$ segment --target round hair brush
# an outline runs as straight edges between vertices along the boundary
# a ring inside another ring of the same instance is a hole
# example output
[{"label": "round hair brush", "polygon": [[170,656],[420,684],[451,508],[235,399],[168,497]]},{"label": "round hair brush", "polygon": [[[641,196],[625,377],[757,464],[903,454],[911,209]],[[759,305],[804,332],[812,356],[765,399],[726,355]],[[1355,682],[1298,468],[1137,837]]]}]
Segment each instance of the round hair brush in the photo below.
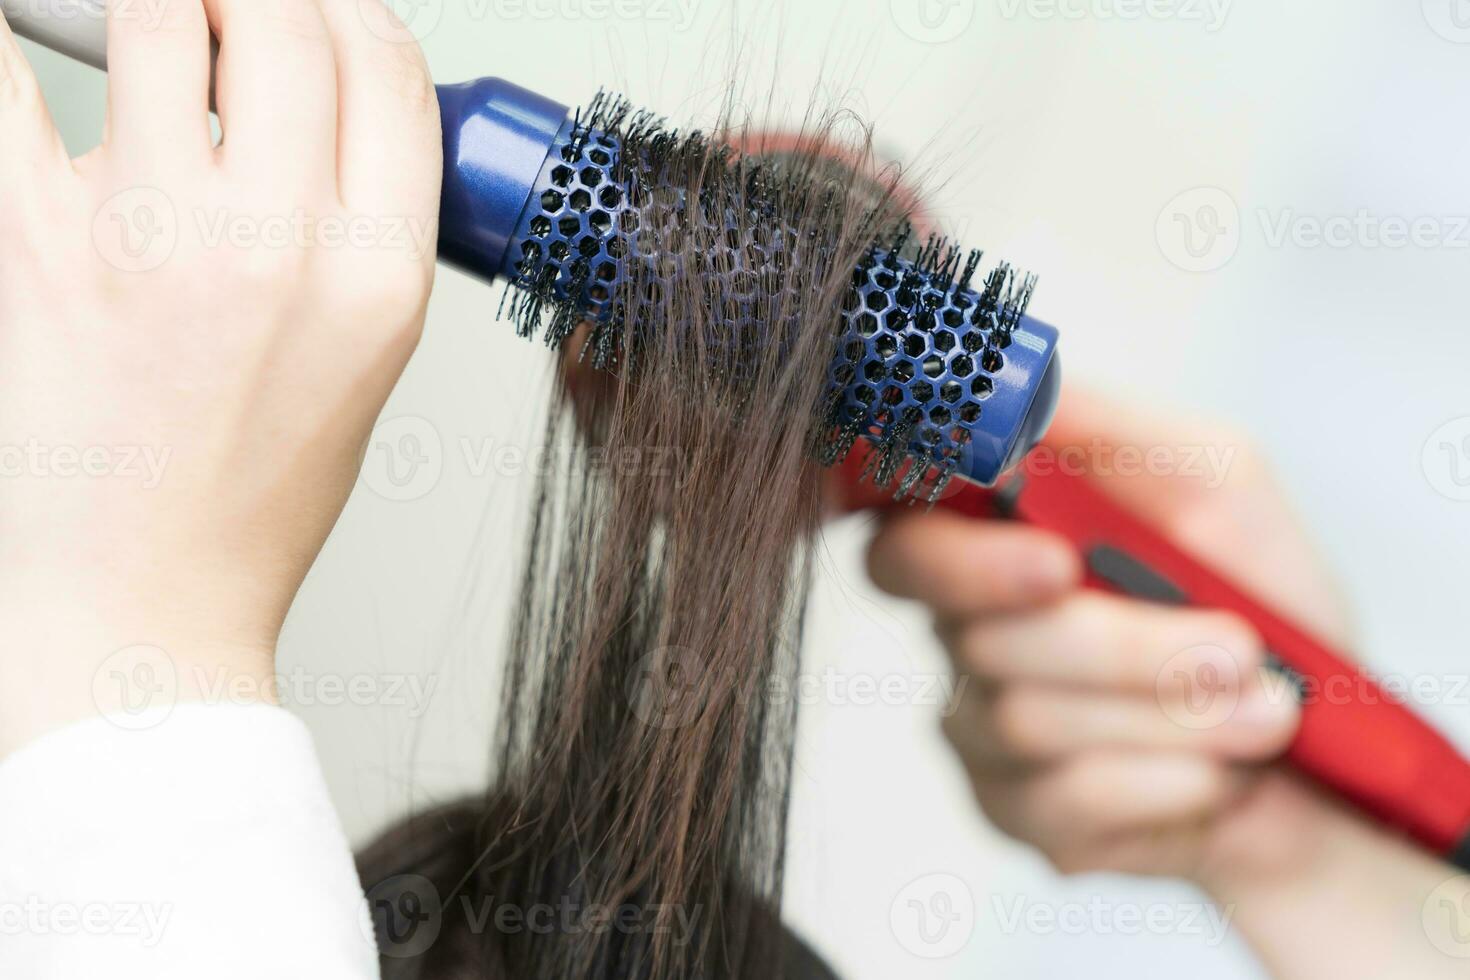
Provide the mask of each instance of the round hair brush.
[{"label": "round hair brush", "polygon": [[[1101,493],[1087,479],[1060,470],[1018,474],[987,491],[1042,438],[1059,396],[1055,330],[1025,315],[1035,281],[1002,264],[981,275],[978,256],[933,240],[921,244],[875,227],[872,245],[854,265],[850,294],[833,331],[833,355],[827,372],[827,461],[845,461],[854,506],[888,506],[895,497],[922,500],[979,517],[1009,517],[1051,528],[1072,540],[1087,563],[1090,585],[1148,600],[1229,609],[1248,619],[1265,639],[1279,670],[1308,690],[1333,694],[1304,699],[1301,728],[1287,756],[1297,769],[1453,862],[1470,868],[1470,764],[1442,737],[1348,660],[1183,551]],[[642,226],[652,195],[679,190],[647,183],[661,155],[676,151],[680,142],[618,100],[600,97],[582,114],[503,80],[486,79],[439,89],[446,151],[440,249],[444,259],[484,279],[510,282],[509,311],[524,333],[539,330],[555,344],[583,321],[606,325],[638,321],[630,303],[656,303],[663,229]],[[738,316],[741,280],[789,254],[782,214],[761,214],[741,228],[769,228],[765,235],[733,241],[703,275],[719,277]],[[101,67],[104,60],[101,18],[30,17],[27,5],[0,0],[17,31]]]},{"label": "round hair brush", "polygon": [[[482,278],[510,282],[509,312],[523,333],[541,332],[556,345],[584,320],[616,327],[655,315],[666,231],[651,227],[650,209],[691,217],[697,203],[653,199],[681,194],[664,177],[671,156],[701,147],[699,135],[679,137],[664,130],[657,118],[603,94],[578,113],[501,79],[485,79],[439,89],[445,136],[445,180],[440,232],[441,256]],[[877,449],[872,473],[880,484],[896,482],[899,495],[937,499],[952,475],[989,486],[1039,441],[1052,417],[1059,392],[1055,330],[1024,315],[1035,281],[1000,264],[978,279],[981,252],[963,252],[936,238],[917,246],[900,230],[871,247],[853,270],[853,288],[836,327],[828,406],[833,461],[863,436]],[[718,243],[725,254],[705,274],[725,276],[735,300],[727,318],[740,317],[740,281],[795,250],[792,224],[777,212],[752,220],[706,213],[696,220],[726,222],[735,241]],[[780,175],[756,165],[743,169],[741,205],[757,209],[778,199]]]}]

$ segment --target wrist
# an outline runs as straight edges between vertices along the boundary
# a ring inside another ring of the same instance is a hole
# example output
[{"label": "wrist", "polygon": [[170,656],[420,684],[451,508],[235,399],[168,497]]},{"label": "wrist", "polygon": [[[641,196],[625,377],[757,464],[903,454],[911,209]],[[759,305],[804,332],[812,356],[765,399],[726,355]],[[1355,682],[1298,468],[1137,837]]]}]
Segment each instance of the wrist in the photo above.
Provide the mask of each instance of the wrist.
[{"label": "wrist", "polygon": [[[1470,956],[1470,904],[1435,902],[1448,889],[1456,896],[1470,896],[1470,878],[1414,845],[1282,774],[1272,774],[1259,789],[1264,794],[1280,794],[1238,824],[1222,826],[1214,850],[1196,877],[1208,894],[1230,912],[1232,925],[1259,955],[1271,975],[1285,980],[1330,976],[1342,980],[1400,975],[1421,978],[1460,977]],[[1447,907],[1460,921],[1444,922]]]},{"label": "wrist", "polygon": [[1341,805],[1284,770],[1264,771],[1241,804],[1222,816],[1214,826],[1199,866],[1191,877],[1201,888],[1221,903],[1230,904],[1297,889],[1330,876],[1343,860],[1361,850],[1350,841],[1369,830]]},{"label": "wrist", "polygon": [[165,717],[174,706],[187,703],[276,703],[274,641],[200,628],[190,617],[166,616],[158,609],[149,614],[140,609],[122,620],[96,618],[94,605],[80,601],[64,608],[33,606],[22,611],[0,603],[0,621],[6,625],[0,648],[0,758],[46,733],[89,718],[108,717],[123,727],[146,727],[149,718]]}]

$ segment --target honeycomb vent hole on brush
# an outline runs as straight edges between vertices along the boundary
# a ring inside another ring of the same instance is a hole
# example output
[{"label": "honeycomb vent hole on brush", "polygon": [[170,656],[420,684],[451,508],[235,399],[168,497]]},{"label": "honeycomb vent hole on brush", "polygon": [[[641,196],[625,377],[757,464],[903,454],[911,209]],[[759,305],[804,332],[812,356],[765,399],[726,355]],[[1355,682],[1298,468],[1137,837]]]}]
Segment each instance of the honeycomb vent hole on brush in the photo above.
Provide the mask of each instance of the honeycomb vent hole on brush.
[{"label": "honeycomb vent hole on brush", "polygon": [[[802,310],[801,277],[788,268],[811,248],[760,193],[762,179],[780,185],[765,156],[753,167],[731,160],[697,133],[678,134],[619,100],[602,96],[576,115],[546,163],[521,228],[515,286],[526,294],[511,301],[513,319],[526,334],[543,323],[546,342],[557,345],[583,320],[618,326],[603,332],[597,356],[619,360],[621,343],[640,343],[641,324],[669,298],[664,287],[679,275],[698,275],[712,314],[706,327],[726,377],[741,374],[740,354],[785,328],[780,311]],[[874,475],[881,482],[899,477],[899,493],[936,495],[953,472],[989,474],[1008,453],[1012,394],[1022,392],[1043,357],[1032,339],[1020,349],[1011,347],[1036,282],[1002,262],[980,275],[981,252],[960,250],[937,236],[919,243],[906,232],[883,233],[856,265],[833,332],[832,359],[822,375],[829,387],[825,423],[833,433],[828,444],[839,455],[860,435],[877,445]],[[679,182],[704,168],[717,170],[720,191],[686,199]],[[1003,389],[1006,402],[985,412],[981,406]],[[802,158],[792,171],[805,174],[811,160]],[[1019,374],[1011,367],[1013,352],[1021,354]],[[733,201],[748,202],[737,215]]]}]

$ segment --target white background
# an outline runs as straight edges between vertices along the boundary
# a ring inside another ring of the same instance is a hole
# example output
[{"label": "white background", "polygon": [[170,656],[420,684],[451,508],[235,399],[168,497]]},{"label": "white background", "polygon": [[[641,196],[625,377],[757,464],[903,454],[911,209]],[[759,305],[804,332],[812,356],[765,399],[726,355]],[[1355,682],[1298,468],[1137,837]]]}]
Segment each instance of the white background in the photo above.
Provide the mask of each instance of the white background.
[{"label": "white background", "polygon": [[[885,152],[932,173],[947,229],[1043,275],[1034,313],[1064,328],[1067,374],[1140,402],[1229,418],[1263,444],[1354,602],[1363,657],[1382,672],[1447,679],[1470,670],[1464,591],[1470,579],[1470,505],[1437,493],[1470,458],[1421,452],[1442,423],[1470,415],[1470,331],[1463,297],[1470,231],[1442,246],[1272,244],[1269,232],[1284,217],[1432,218],[1446,236],[1470,213],[1469,40],[1447,0],[1342,3],[1325,0],[1153,3],[1154,16],[1128,0],[865,0],[743,4],[738,17],[716,0],[420,0],[417,20],[438,81],[498,73],[573,104],[607,84],[682,121],[736,77],[752,96],[774,89],[773,115],[792,120],[814,99],[843,98],[875,123]],[[360,487],[292,613],[282,653],[285,672],[435,684],[425,713],[406,689],[369,708],[300,697],[297,707],[314,727],[345,822],[359,841],[402,812],[483,784],[496,664],[531,481],[506,454],[536,443],[549,360],[493,316],[500,292],[444,271],[423,345],[389,407],[368,461],[370,484]],[[787,915],[852,980],[969,977],[1257,977],[1247,952],[1197,923],[1160,935],[1111,929],[1006,930],[1002,915],[1018,902],[1058,910],[1093,899],[1184,913],[1196,897],[1180,886],[1096,876],[1064,881],[983,825],[938,737],[934,707],[814,703],[802,718]],[[812,671],[923,677],[944,669],[920,612],[876,596],[861,572],[864,528],[853,520],[831,529],[807,647]],[[929,874],[974,898],[974,930],[947,959],[916,958],[891,928],[890,911],[915,896],[908,883]],[[1199,186],[1221,189],[1240,214],[1224,223],[1235,257],[1213,272],[1177,268],[1169,202]],[[103,106],[101,76],[31,48],[68,141],[79,152],[96,140]],[[417,436],[429,460],[406,502],[384,499],[386,451],[413,447],[400,437]],[[1470,747],[1470,710],[1460,698],[1423,709]]]}]

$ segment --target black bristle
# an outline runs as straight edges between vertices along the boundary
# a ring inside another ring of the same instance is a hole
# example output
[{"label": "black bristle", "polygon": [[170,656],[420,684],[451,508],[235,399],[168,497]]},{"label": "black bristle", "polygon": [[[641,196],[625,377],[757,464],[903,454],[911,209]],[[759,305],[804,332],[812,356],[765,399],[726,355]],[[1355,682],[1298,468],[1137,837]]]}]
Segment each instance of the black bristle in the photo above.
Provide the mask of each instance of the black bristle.
[{"label": "black bristle", "polygon": [[[867,475],[899,498],[933,503],[959,465],[968,430],[950,419],[959,403],[940,404],[920,365],[938,355],[948,371],[957,363],[996,361],[1020,324],[1037,281],[1001,263],[979,278],[983,252],[963,250],[944,236],[928,235],[920,244],[912,227],[883,206],[846,216],[851,186],[834,175],[806,165],[783,167],[778,159],[742,157],[703,131],[671,129],[662,118],[602,91],[574,115],[566,142],[552,162],[576,171],[538,217],[544,227],[524,243],[501,307],[523,336],[538,334],[558,349],[584,321],[592,323],[578,356],[598,369],[634,370],[644,325],[667,319],[665,278],[680,272],[699,284],[705,309],[714,312],[699,345],[726,353],[711,362],[709,384],[739,413],[742,368],[761,359],[744,355],[802,309],[782,288],[802,266],[830,266],[837,243],[825,241],[823,228],[845,220],[848,239],[874,243],[856,254],[842,321],[834,326],[834,344],[856,337],[857,323],[868,323],[865,353],[848,355],[848,376],[826,375],[832,388],[814,421],[815,456],[824,464],[840,462],[863,436],[874,440]],[[850,385],[861,356],[879,368],[865,397],[851,393],[863,378]],[[893,351],[875,355],[874,336],[890,345],[895,341],[909,376],[897,375]],[[765,297],[760,322],[751,322],[746,305],[753,294]],[[732,209],[738,209],[742,239],[727,238]],[[901,342],[922,336],[926,353],[905,352]],[[886,292],[887,302],[864,310],[862,297]],[[586,191],[602,214],[599,225],[587,216]],[[598,192],[611,184],[616,204],[599,202]],[[585,203],[573,207],[579,189]]]},{"label": "black bristle", "polygon": [[955,292],[964,292],[970,289],[972,279],[983,258],[983,252],[977,248],[969,252],[958,281],[955,286]]},{"label": "black bristle", "polygon": [[887,260],[891,267],[896,268],[896,259],[900,257],[912,234],[912,230],[909,226],[905,225],[897,230],[887,251]]}]

